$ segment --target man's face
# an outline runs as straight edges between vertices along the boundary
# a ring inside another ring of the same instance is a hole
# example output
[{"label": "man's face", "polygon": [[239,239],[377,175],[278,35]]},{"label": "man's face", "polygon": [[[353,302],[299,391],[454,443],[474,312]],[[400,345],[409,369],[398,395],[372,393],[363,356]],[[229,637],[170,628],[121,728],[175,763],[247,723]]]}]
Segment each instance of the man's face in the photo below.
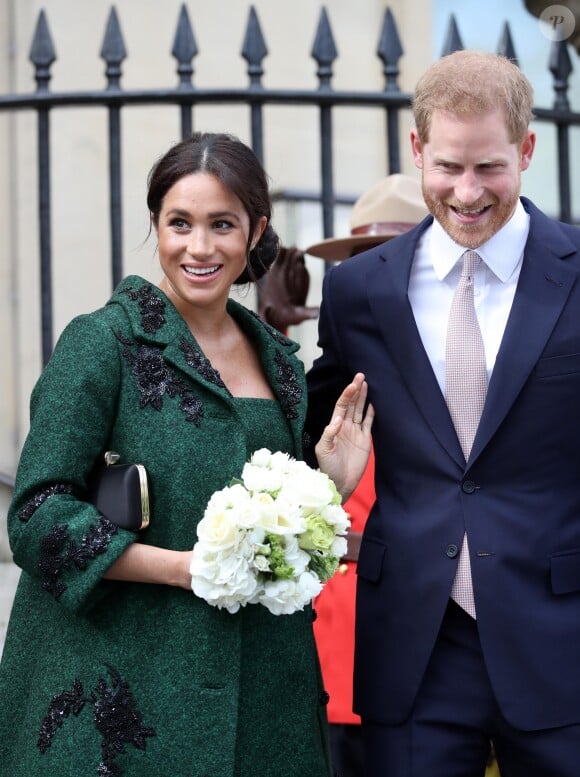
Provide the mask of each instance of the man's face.
[{"label": "man's face", "polygon": [[423,195],[430,211],[454,241],[467,248],[476,249],[488,240],[509,220],[517,204],[521,186],[521,172],[529,167],[535,144],[535,134],[529,130],[521,142],[511,142],[503,113],[499,108],[486,113],[469,117],[459,117],[449,113],[438,111],[433,114],[428,143],[422,144],[415,130],[410,134],[416,167],[422,170]]}]

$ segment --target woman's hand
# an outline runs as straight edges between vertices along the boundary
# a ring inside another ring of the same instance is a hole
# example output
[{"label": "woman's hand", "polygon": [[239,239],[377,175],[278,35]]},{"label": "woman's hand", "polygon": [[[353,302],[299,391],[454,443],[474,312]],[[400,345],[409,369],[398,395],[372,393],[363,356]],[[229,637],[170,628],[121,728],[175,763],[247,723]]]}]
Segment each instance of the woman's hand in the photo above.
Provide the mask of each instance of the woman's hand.
[{"label": "woman's hand", "polygon": [[315,447],[315,451],[319,466],[335,483],[344,500],[348,498],[358,483],[367,464],[371,448],[371,430],[374,417],[374,407],[369,404],[365,415],[365,405],[369,389],[362,373],[357,373],[352,382],[345,389],[336,403],[331,421],[325,428],[319,441]]}]

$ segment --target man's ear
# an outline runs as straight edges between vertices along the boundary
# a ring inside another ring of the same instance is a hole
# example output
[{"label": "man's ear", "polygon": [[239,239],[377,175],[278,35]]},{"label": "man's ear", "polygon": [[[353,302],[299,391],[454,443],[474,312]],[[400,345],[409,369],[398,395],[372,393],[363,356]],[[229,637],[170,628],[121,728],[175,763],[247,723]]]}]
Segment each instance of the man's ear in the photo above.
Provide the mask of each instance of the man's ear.
[{"label": "man's ear", "polygon": [[535,147],[536,136],[535,132],[528,130],[520,147],[520,170],[522,171],[527,170],[531,162],[531,161]]},{"label": "man's ear", "polygon": [[413,157],[415,165],[418,169],[423,169],[423,157],[422,144],[419,138],[416,128],[411,129],[410,137]]}]

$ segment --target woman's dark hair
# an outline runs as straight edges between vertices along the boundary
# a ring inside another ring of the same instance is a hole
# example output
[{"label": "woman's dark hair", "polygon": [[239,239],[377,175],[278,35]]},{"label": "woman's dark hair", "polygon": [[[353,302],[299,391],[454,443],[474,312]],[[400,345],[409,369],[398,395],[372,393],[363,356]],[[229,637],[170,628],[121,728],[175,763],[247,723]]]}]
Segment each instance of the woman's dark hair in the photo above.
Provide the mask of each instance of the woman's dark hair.
[{"label": "woman's dark hair", "polygon": [[[273,263],[279,251],[280,241],[270,222],[272,209],[267,176],[258,158],[251,149],[234,136],[220,133],[196,133],[190,137],[172,146],[167,153],[158,160],[150,171],[147,181],[148,187],[147,205],[152,215],[153,223],[157,225],[164,198],[171,187],[184,176],[197,173],[205,173],[213,175],[240,200],[249,218],[249,228],[246,269],[234,283],[241,284],[256,281],[264,275]],[[255,247],[250,249],[256,227],[263,216],[267,217],[267,225]]]}]

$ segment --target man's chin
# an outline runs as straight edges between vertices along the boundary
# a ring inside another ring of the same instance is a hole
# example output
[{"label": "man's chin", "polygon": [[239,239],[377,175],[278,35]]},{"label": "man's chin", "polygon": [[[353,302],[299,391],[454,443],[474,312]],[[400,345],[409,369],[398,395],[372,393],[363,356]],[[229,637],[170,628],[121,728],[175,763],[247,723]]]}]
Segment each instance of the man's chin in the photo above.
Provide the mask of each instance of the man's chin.
[{"label": "man's chin", "polygon": [[473,250],[479,247],[489,239],[493,235],[493,231],[487,226],[475,225],[460,225],[449,219],[440,222],[442,227],[455,242],[465,248]]}]

